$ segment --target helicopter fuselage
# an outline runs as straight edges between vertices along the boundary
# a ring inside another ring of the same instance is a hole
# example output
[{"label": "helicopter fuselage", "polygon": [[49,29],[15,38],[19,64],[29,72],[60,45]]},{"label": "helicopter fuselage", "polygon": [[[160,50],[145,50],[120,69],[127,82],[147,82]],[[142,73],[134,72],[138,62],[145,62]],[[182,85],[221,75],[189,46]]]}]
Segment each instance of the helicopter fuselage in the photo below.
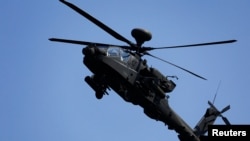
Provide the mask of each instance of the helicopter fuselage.
[{"label": "helicopter fuselage", "polygon": [[126,101],[140,106],[144,109],[144,113],[149,117],[158,121],[161,121],[167,125],[169,129],[173,129],[180,134],[189,136],[195,139],[199,140],[194,134],[192,129],[172,110],[168,103],[168,97],[164,94],[171,92],[175,88],[175,84],[173,81],[169,80],[157,70],[153,68],[149,68],[146,63],[146,60],[141,59],[134,54],[127,52],[120,48],[116,47],[111,47],[105,48],[97,47],[90,45],[83,49],[84,59],[83,57],[83,62],[87,67],[93,74],[92,76],[87,76],[85,80],[93,89],[96,93],[96,98],[101,99],[104,94],[108,94],[107,90],[111,88],[113,90]]}]

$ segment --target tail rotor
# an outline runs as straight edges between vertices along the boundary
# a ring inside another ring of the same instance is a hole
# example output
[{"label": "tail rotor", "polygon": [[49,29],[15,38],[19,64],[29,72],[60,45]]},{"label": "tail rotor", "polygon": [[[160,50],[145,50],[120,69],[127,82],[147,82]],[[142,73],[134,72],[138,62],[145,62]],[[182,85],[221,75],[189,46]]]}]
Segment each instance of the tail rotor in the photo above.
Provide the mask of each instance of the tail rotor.
[{"label": "tail rotor", "polygon": [[209,100],[208,103],[216,112],[216,116],[217,116],[221,117],[223,121],[224,121],[226,125],[231,125],[228,119],[221,114],[229,110],[230,109],[230,105],[227,106],[220,111],[213,105],[213,102],[212,104]]}]

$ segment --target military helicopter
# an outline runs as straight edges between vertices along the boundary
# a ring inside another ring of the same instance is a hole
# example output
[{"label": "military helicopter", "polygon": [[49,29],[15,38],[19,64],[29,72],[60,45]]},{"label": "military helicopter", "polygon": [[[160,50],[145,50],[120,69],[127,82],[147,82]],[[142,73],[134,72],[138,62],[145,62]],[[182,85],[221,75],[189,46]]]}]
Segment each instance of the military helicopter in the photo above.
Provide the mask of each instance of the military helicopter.
[{"label": "military helicopter", "polygon": [[168,94],[173,91],[176,85],[170,78],[172,76],[165,76],[155,68],[151,67],[148,67],[146,59],[142,59],[142,55],[148,55],[185,71],[199,78],[206,80],[207,79],[190,71],[160,58],[149,53],[149,51],[159,49],[179,48],[231,43],[236,42],[236,40],[230,40],[204,43],[185,45],[165,47],[145,47],[141,45],[146,41],[149,41],[152,37],[151,33],[141,28],[134,28],[131,33],[135,39],[136,43],[130,41],[103,23],[73,4],[64,0],[59,1],[72,9],[102,29],[115,38],[129,45],[126,46],[83,41],[55,38],[49,38],[50,41],[83,45],[87,45],[82,51],[84,56],[83,63],[94,75],[84,77],[86,82],[94,91],[97,99],[101,99],[105,94],[107,95],[109,90],[113,90],[126,101],[142,107],[146,115],[154,120],[161,121],[171,130],[175,130],[178,134],[178,138],[182,141],[200,141],[204,140],[203,138],[208,130],[208,126],[213,124],[217,117],[221,117],[228,126],[231,123],[221,114],[230,109],[230,104],[220,111],[216,108],[212,102],[208,101],[209,107],[201,119],[193,129],[168,105]]}]

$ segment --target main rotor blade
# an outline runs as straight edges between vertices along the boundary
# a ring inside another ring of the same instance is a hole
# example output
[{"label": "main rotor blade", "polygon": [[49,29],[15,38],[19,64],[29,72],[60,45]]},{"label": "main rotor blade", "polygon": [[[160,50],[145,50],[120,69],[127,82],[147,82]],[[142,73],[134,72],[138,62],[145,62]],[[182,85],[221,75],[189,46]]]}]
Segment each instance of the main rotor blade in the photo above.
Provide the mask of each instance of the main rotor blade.
[{"label": "main rotor blade", "polygon": [[130,41],[121,35],[117,33],[117,32],[110,28],[106,25],[89,14],[76,6],[71,3],[68,2],[64,0],[60,0],[60,2],[61,2],[68,6],[86,18],[92,22],[105,31],[117,39],[122,41],[125,42],[131,46],[134,46],[134,44]]},{"label": "main rotor blade", "polygon": [[192,72],[188,70],[174,64],[170,62],[155,56],[147,52],[144,52],[144,54],[148,55],[155,58],[160,60],[171,65],[183,70],[191,74],[204,80],[208,80],[207,79]]},{"label": "main rotor blade", "polygon": [[214,42],[200,43],[196,44],[184,45],[175,46],[163,47],[155,47],[157,48],[149,47],[144,47],[141,49],[147,51],[149,50],[160,49],[164,49],[179,48],[190,47],[201,46],[212,45],[221,44],[232,43],[238,41],[236,40],[226,40],[224,41],[218,41]]},{"label": "main rotor blade", "polygon": [[51,38],[48,40],[58,42],[69,43],[74,44],[85,45],[89,45],[93,44],[91,45],[102,46],[108,47],[111,46],[115,46],[124,48],[129,49],[129,47],[125,46],[115,45],[102,43],[90,42],[85,41],[73,40],[65,39],[55,38]]}]

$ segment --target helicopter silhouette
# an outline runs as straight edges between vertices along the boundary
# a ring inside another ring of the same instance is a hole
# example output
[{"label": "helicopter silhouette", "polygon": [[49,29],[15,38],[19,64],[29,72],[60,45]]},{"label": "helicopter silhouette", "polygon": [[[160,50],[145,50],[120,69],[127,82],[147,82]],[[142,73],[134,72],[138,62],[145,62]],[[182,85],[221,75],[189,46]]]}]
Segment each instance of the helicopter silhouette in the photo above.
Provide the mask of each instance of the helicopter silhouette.
[{"label": "helicopter silhouette", "polygon": [[171,93],[175,89],[176,85],[170,78],[176,76],[165,76],[158,70],[152,67],[148,67],[147,60],[141,58],[142,56],[147,55],[165,62],[191,74],[199,78],[206,80],[207,79],[186,69],[153,55],[149,53],[149,51],[159,49],[179,48],[200,46],[222,44],[237,42],[234,40],[230,40],[195,44],[163,47],[146,47],[142,46],[145,41],[149,41],[152,37],[151,33],[141,28],[134,28],[131,33],[135,39],[136,43],[130,41],[103,23],[73,4],[64,0],[58,0],[75,11],[90,21],[115,38],[129,45],[122,45],[117,45],[94,42],[81,41],[58,38],[49,38],[50,41],[83,45],[87,45],[82,51],[84,56],[83,63],[93,74],[93,75],[85,77],[85,81],[95,92],[96,99],[101,99],[104,95],[108,95],[108,90],[113,90],[126,101],[142,107],[146,115],[154,120],[161,121],[171,130],[175,130],[178,134],[178,138],[182,141],[203,141],[205,135],[208,130],[208,126],[213,124],[217,117],[221,117],[226,125],[231,125],[227,118],[221,114],[230,109],[230,104],[220,111],[216,108],[212,102],[208,101],[209,106],[204,115],[194,128],[192,128],[168,105],[168,93]]}]

